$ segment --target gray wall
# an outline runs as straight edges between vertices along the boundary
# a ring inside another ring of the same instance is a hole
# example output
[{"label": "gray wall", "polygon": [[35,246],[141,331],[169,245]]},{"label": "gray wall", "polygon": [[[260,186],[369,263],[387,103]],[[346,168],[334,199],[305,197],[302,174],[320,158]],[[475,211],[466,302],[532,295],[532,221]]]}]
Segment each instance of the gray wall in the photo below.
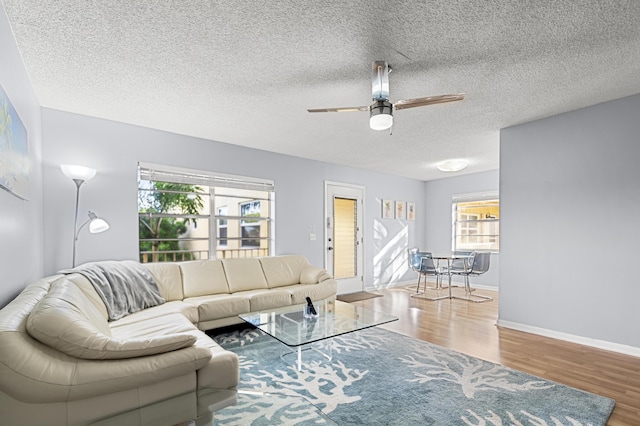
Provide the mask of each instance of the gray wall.
[{"label": "gray wall", "polygon": [[640,233],[637,223],[640,209],[640,94],[500,131],[501,133],[501,167],[500,176],[501,214],[500,323],[508,322],[640,348],[640,333],[637,326],[640,322],[638,272],[636,254]]},{"label": "gray wall", "polygon": [[[499,191],[499,170],[460,176],[430,181],[426,182],[426,245],[422,248],[435,253],[449,253],[452,248],[452,215],[451,204],[453,195],[495,191]],[[490,269],[487,273],[471,279],[471,285],[497,288],[499,284],[498,272],[500,255],[494,252],[491,257]]]},{"label": "gray wall", "polygon": [[[45,273],[51,273],[71,265],[75,184],[62,174],[58,165],[66,163],[83,165],[97,169],[99,173],[81,188],[80,212],[84,216],[89,208],[110,222],[111,230],[101,234],[82,233],[78,241],[78,263],[102,259],[137,259],[138,230],[137,213],[137,161],[272,179],[276,182],[275,254],[299,253],[305,255],[314,264],[324,266],[324,182],[327,180],[365,186],[365,285],[383,287],[414,276],[409,271],[404,257],[407,247],[424,244],[424,182],[288,156],[144,128],[45,108],[42,112],[44,142],[43,147],[45,190],[44,200],[45,218]],[[415,201],[420,221],[381,220],[381,199]],[[316,241],[309,241],[309,233],[313,230],[319,237]]]},{"label": "gray wall", "polygon": [[0,189],[0,308],[7,303],[29,282],[40,277],[43,271],[42,233],[43,229],[42,200],[41,143],[40,108],[25,70],[4,10],[0,4],[0,82],[27,130],[28,140],[28,152],[30,164],[29,192],[27,201],[18,198],[4,190]]}]

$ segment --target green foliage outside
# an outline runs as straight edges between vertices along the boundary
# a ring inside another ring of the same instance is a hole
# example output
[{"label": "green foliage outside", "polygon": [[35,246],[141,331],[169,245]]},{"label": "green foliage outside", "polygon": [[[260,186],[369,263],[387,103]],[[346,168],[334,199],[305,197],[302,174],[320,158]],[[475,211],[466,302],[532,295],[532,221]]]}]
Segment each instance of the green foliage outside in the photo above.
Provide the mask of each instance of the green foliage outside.
[{"label": "green foliage outside", "polygon": [[[199,195],[187,194],[201,191],[200,187],[194,185],[160,182],[150,182],[149,189],[158,191],[139,191],[139,213],[168,213],[194,215],[200,214],[203,207],[202,197]],[[173,254],[162,254],[157,252],[168,251],[180,251],[179,241],[161,241],[169,239],[176,239],[187,231],[187,226],[190,222],[197,226],[196,218],[180,218],[152,217],[140,215],[139,224],[139,248],[141,255],[141,261],[143,261],[142,252],[153,251],[152,258],[146,260],[153,262],[170,261],[174,259]],[[177,259],[182,260],[190,260],[194,257],[190,253],[185,253]],[[154,239],[154,241],[142,241],[146,239]]]}]

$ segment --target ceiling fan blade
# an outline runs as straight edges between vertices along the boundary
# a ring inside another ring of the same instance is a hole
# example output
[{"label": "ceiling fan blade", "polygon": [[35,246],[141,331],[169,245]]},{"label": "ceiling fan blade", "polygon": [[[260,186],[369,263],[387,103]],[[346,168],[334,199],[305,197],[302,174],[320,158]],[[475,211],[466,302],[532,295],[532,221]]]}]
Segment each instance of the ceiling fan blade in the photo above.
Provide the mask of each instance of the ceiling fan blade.
[{"label": "ceiling fan blade", "polygon": [[348,107],[330,108],[308,109],[306,110],[311,113],[324,112],[350,112],[369,111],[371,107],[367,106],[359,106],[355,107]]},{"label": "ceiling fan blade", "polygon": [[465,94],[451,94],[447,95],[432,96],[420,98],[401,100],[393,103],[394,109],[404,109],[425,106],[442,103],[452,102],[464,100]]}]

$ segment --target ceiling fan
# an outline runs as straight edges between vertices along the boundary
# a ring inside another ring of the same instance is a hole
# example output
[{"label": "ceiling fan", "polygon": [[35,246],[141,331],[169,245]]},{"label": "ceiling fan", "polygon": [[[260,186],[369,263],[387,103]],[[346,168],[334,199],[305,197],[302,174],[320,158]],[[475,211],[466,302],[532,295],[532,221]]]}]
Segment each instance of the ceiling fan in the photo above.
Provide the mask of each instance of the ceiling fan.
[{"label": "ceiling fan", "polygon": [[382,130],[389,129],[393,124],[393,111],[404,109],[463,100],[465,94],[453,94],[433,96],[402,100],[391,103],[389,100],[389,80],[388,78],[391,68],[386,61],[374,61],[372,67],[372,91],[373,103],[367,106],[330,108],[308,109],[306,110],[311,113],[324,112],[349,112],[366,111],[370,112],[370,127],[374,130]]}]

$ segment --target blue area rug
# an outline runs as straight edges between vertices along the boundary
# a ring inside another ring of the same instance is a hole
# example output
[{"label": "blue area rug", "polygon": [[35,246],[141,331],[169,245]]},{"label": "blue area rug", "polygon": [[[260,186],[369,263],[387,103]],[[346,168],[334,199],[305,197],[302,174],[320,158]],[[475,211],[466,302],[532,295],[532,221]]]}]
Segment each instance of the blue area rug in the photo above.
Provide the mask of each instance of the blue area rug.
[{"label": "blue area rug", "polygon": [[[339,425],[535,425],[570,426],[605,425],[616,403],[612,400],[533,376],[379,328],[373,328],[345,335],[316,344],[316,348],[328,352],[331,343],[332,360],[328,361],[312,351],[303,351],[304,369],[299,373],[294,365],[295,356],[280,358],[284,345],[257,329],[244,329],[213,336],[221,346],[238,354],[240,358],[241,380],[239,389],[302,396]],[[232,414],[215,418],[218,424],[270,425],[277,424],[313,424],[305,417],[304,406],[292,404],[291,408],[240,406],[225,411]]]}]

